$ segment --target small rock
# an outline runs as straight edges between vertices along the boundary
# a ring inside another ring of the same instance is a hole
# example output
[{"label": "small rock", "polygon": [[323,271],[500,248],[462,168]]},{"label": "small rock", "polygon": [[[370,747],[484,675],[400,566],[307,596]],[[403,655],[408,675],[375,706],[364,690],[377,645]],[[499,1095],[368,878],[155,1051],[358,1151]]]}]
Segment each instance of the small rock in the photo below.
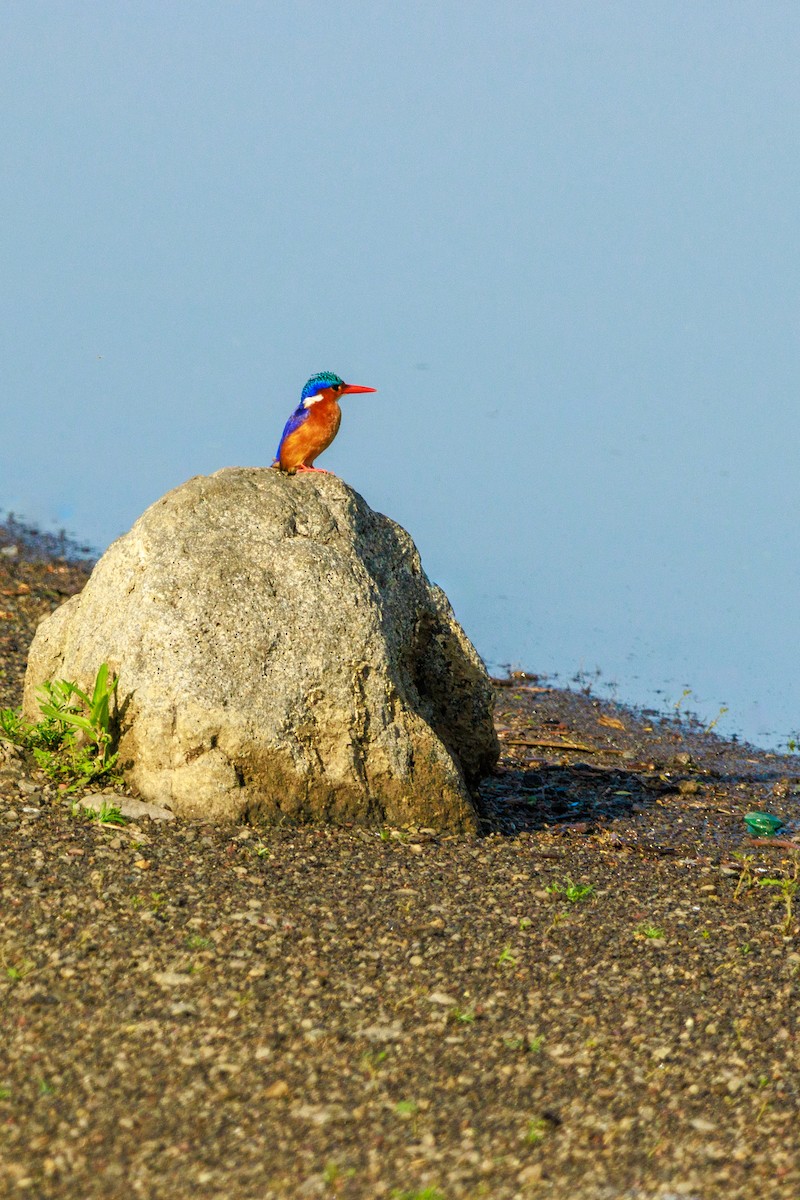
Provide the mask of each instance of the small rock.
[{"label": "small rock", "polygon": [[732,1075],[727,1079],[726,1084],[727,1089],[730,1094],[733,1095],[737,1094],[747,1082],[745,1077],[737,1075]]},{"label": "small rock", "polygon": [[454,1007],[457,1003],[457,999],[443,992],[433,991],[427,998],[430,1004],[439,1005],[447,1007]]},{"label": "small rock", "polygon": [[189,1002],[181,1001],[170,1006],[170,1015],[177,1017],[182,1016],[193,1016],[197,1014],[197,1009],[195,1005]]},{"label": "small rock", "polygon": [[345,1111],[342,1106],[333,1104],[328,1105],[305,1103],[295,1104],[292,1110],[292,1117],[302,1121],[306,1121],[315,1126],[325,1125],[335,1120],[350,1119],[350,1114]]},{"label": "small rock", "polygon": [[289,1094],[290,1089],[288,1083],[284,1080],[278,1080],[267,1088],[264,1093],[265,1099],[277,1099],[285,1097]]},{"label": "small rock", "polygon": [[132,820],[136,820],[142,817],[146,817],[156,821],[171,821],[175,819],[175,815],[170,809],[135,798],[111,792],[89,793],[81,797],[80,802],[81,806],[99,813],[104,805],[112,805],[119,810],[122,815]]},{"label": "small rock", "polygon": [[376,1023],[367,1027],[361,1031],[363,1037],[372,1042],[396,1041],[402,1039],[403,1028],[401,1022],[397,1021],[396,1022],[380,1024]]},{"label": "small rock", "polygon": [[166,987],[175,987],[188,985],[194,982],[195,977],[187,973],[168,971],[154,972],[152,978],[159,986]]}]

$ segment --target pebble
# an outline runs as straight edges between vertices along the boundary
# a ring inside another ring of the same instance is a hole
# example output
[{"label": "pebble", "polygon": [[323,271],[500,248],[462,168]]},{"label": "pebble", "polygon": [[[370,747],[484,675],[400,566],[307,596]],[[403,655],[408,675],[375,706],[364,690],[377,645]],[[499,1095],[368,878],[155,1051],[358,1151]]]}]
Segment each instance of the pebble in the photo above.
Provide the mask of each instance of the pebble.
[{"label": "pebble", "polygon": [[172,811],[164,807],[142,801],[137,798],[123,795],[109,791],[94,793],[88,793],[81,797],[80,802],[82,807],[99,813],[104,805],[112,805],[118,809],[124,817],[135,820],[145,816],[155,821],[173,821],[175,817]]},{"label": "pebble", "polygon": [[170,1006],[170,1014],[173,1016],[193,1016],[197,1014],[197,1009],[195,1005],[189,1002],[181,1001]]},{"label": "pebble", "polygon": [[284,1080],[278,1080],[265,1090],[264,1095],[266,1099],[279,1099],[287,1096],[290,1090],[288,1083]]},{"label": "pebble", "polygon": [[172,971],[153,972],[152,978],[159,986],[166,987],[177,987],[192,984],[195,980],[195,976],[187,973]]}]

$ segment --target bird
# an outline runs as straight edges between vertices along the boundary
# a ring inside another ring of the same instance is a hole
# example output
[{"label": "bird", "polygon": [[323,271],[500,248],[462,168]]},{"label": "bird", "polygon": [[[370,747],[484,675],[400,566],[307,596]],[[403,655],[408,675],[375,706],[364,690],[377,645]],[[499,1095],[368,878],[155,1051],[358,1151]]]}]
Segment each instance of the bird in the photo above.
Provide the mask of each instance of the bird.
[{"label": "bird", "polygon": [[329,473],[313,465],[314,461],[331,443],[338,432],[341,420],[341,412],[338,401],[344,395],[358,393],[374,393],[375,388],[345,383],[339,376],[331,372],[321,372],[312,376],[302,389],[300,403],[288,419],[279,443],[273,466],[290,475],[300,472]]}]

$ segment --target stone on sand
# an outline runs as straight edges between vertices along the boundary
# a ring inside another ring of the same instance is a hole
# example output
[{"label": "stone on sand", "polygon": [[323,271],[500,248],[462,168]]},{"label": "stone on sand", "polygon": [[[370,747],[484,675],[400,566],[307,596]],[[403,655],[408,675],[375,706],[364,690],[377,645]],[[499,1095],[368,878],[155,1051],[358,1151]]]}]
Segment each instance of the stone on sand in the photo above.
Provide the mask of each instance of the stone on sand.
[{"label": "stone on sand", "polygon": [[30,651],[24,698],[25,716],[37,719],[36,689],[45,679],[68,678],[89,691],[101,662],[119,676],[117,703],[120,761],[127,782],[145,800],[184,816],[216,820],[419,825],[460,832],[476,828],[475,785],[497,762],[498,745],[492,722],[493,691],[484,666],[459,625],[443,592],[427,579],[410,536],[334,476],[303,474],[290,478],[268,468],[231,468],[191,479],[156,502],[99,560],[85,588],[40,624]]}]

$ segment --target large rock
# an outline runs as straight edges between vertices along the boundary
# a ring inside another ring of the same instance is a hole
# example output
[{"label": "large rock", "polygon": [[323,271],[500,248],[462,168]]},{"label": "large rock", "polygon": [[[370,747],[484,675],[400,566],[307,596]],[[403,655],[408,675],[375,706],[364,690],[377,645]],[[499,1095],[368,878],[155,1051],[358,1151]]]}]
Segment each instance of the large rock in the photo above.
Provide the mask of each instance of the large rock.
[{"label": "large rock", "polygon": [[84,590],[40,624],[30,651],[23,707],[29,720],[38,717],[35,692],[44,679],[68,678],[89,689],[102,661],[118,674],[119,750],[126,779],[145,799],[182,815],[234,820],[355,821],[371,824],[418,824],[456,831],[476,828],[471,788],[497,762],[498,746],[492,723],[492,689],[484,667],[457,621],[442,590],[428,582],[410,536],[332,475],[287,477],[272,469],[227,469],[208,477],[195,477],[157,502],[102,556]]}]

